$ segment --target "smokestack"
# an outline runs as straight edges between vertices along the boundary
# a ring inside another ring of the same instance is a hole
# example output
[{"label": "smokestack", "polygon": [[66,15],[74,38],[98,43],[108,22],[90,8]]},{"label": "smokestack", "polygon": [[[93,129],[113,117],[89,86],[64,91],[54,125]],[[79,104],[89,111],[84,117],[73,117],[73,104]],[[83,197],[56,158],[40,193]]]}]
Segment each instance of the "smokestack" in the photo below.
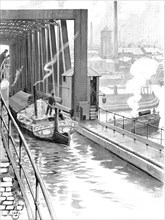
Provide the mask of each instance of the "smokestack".
[{"label": "smokestack", "polygon": [[93,49],[93,26],[91,21],[90,26],[90,48]]},{"label": "smokestack", "polygon": [[114,58],[118,59],[118,25],[117,10],[117,1],[114,1]]}]

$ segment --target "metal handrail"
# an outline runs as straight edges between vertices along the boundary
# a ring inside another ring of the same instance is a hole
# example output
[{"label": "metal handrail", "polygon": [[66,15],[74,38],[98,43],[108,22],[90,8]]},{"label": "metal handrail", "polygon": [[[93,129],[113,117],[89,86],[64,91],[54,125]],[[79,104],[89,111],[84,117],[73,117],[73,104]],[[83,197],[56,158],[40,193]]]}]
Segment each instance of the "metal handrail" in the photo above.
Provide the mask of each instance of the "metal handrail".
[{"label": "metal handrail", "polygon": [[[43,219],[41,215],[41,210],[39,206],[39,200],[38,202],[39,196],[39,189],[41,189],[42,194],[51,219],[52,220],[56,219],[55,213],[54,212],[53,207],[48,194],[44,183],[41,177],[38,169],[31,154],[30,150],[23,135],[20,130],[11,113],[2,96],[1,92],[0,90],[1,110],[0,120],[1,126],[1,131],[4,137],[4,133],[7,134],[7,141],[8,147],[7,152],[9,148],[10,145],[10,147],[12,146],[18,158],[19,176],[20,181],[23,173],[25,178],[27,185],[28,186],[34,203],[35,211],[35,220],[39,219]],[[28,176],[22,164],[22,160],[21,153],[22,155],[23,146],[25,151],[31,165],[33,169],[35,180],[36,182],[35,193],[34,193],[31,185],[29,179],[28,181]],[[11,121],[19,136],[19,151],[18,153],[17,148],[13,138],[11,134]],[[3,117],[3,108],[5,108],[8,118],[8,126]],[[5,132],[2,131],[5,130]]]},{"label": "metal handrail", "polygon": [[1,70],[6,66],[4,65],[9,65],[9,58],[5,58],[2,62],[0,66],[0,70]]},{"label": "metal handrail", "polygon": [[[0,66],[0,83],[2,79],[2,74],[4,73],[7,66],[9,66],[9,58],[5,58],[2,62]],[[6,78],[4,75],[3,78]]]},{"label": "metal handrail", "polygon": [[[117,126],[116,123],[117,120],[116,117],[117,116],[121,117],[122,123],[122,129],[125,130],[126,130],[125,127],[125,120],[128,120],[133,121],[133,118],[130,118],[120,114],[113,112],[109,110],[106,110],[100,107],[98,108],[99,114],[100,112],[101,111],[106,113],[106,124],[108,121],[107,113],[109,113],[113,115],[113,119],[114,121],[113,125],[116,126]],[[159,128],[154,125],[152,125],[148,123],[147,124],[143,122],[138,120],[137,118],[135,121],[134,119],[134,132],[136,135],[136,129],[135,125],[136,123],[140,123],[147,126],[147,130],[146,137],[148,140],[149,136],[149,127],[157,129],[160,131],[160,144],[162,144],[163,140],[163,135],[162,135],[164,131],[164,129],[163,128]]]}]

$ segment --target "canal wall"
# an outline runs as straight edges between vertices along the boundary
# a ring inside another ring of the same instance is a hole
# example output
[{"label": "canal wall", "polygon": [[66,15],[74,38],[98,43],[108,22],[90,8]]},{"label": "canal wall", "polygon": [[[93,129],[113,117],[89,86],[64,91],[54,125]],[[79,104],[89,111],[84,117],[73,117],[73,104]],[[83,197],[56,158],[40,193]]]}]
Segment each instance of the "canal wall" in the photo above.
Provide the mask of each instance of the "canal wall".
[{"label": "canal wall", "polygon": [[[134,145],[136,144],[140,149],[140,143],[141,145],[143,144],[137,141],[135,143],[133,139],[131,144],[131,139],[126,138],[125,143],[124,140],[120,141],[121,137],[118,138],[118,142],[114,141],[112,136],[109,136],[109,138],[103,137],[101,133],[102,132],[95,132],[89,128],[87,128],[83,125],[79,124],[77,131],[77,132],[96,143],[125,160],[144,171],[155,178],[162,182],[164,182],[164,170],[160,163],[155,162],[148,157],[141,154],[137,151],[135,150],[131,150],[131,148],[127,147],[130,143],[130,145]],[[116,135],[118,135],[117,132]],[[149,151],[148,154],[150,153]]]}]

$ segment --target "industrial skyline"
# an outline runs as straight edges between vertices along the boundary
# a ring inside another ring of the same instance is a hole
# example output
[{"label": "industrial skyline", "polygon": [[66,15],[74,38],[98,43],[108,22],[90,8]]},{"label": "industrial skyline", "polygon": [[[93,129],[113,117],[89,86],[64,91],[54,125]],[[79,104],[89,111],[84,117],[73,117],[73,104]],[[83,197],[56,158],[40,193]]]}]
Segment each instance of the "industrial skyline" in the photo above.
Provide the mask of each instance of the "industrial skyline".
[{"label": "industrial skyline", "polygon": [[[118,22],[119,40],[126,43],[135,42],[133,43],[144,42],[159,45],[163,48],[164,42],[164,1],[118,1]],[[114,20],[113,15],[113,0],[107,1],[71,1],[67,0],[63,1],[40,1],[36,0],[22,1],[6,1],[2,0],[0,5],[1,9],[56,9],[60,8],[69,9],[78,9],[82,8],[84,9],[88,9],[88,35],[90,35],[90,24],[92,21],[93,31],[93,45],[100,46],[100,33],[103,28],[107,25],[113,32],[113,24]]]}]

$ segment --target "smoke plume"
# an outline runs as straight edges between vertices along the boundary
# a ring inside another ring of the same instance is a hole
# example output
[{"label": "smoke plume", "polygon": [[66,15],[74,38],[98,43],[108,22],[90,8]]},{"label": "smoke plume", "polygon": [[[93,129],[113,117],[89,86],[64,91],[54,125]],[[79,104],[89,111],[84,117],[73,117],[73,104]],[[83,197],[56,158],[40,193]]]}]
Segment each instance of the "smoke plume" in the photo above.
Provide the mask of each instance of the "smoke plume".
[{"label": "smoke plume", "polygon": [[130,93],[134,95],[127,100],[127,103],[132,110],[131,113],[132,116],[135,117],[137,116],[137,112],[139,107],[139,102],[141,98],[141,87],[145,85],[146,85],[146,81],[149,80],[152,75],[156,74],[156,73],[158,66],[158,62],[152,59],[148,58],[145,57],[138,60],[133,63],[130,69],[130,73],[133,75],[133,79],[128,81],[128,82],[126,85],[126,93]]},{"label": "smoke plume", "polygon": [[21,68],[17,70],[16,71],[15,79],[12,85],[11,84],[12,88],[16,83],[18,79],[22,72],[23,68],[23,66],[21,66]]},{"label": "smoke plume", "polygon": [[[53,65],[57,60],[57,58],[64,49],[69,46],[69,42],[66,42],[62,48],[57,54],[55,54],[54,58],[48,63],[44,66],[44,70],[48,73],[43,77],[43,79],[36,82],[35,82],[34,86],[38,85],[37,84],[42,82],[43,83],[45,79],[49,77],[52,73],[52,69],[49,69],[48,67]],[[78,31],[74,37],[74,39],[77,38],[78,34]]]}]

